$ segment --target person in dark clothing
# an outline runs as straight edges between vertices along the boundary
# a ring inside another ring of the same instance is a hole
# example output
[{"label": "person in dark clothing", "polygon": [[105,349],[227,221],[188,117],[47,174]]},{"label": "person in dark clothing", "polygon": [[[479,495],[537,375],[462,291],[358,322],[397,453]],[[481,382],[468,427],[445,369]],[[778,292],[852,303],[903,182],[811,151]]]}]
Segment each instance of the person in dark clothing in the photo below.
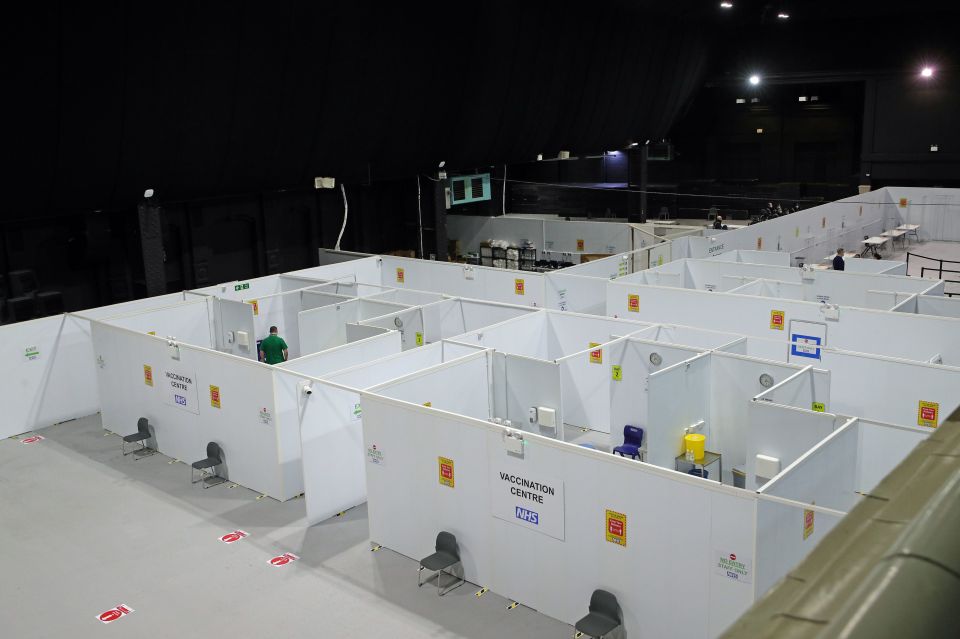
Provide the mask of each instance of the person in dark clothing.
[{"label": "person in dark clothing", "polygon": [[722,216],[718,215],[715,218],[714,224],[713,225],[713,229],[717,230],[721,230],[723,227],[723,220]]},{"label": "person in dark clothing", "polygon": [[844,252],[844,248],[838,248],[836,256],[833,259],[833,269],[837,271],[842,271],[845,269]]}]

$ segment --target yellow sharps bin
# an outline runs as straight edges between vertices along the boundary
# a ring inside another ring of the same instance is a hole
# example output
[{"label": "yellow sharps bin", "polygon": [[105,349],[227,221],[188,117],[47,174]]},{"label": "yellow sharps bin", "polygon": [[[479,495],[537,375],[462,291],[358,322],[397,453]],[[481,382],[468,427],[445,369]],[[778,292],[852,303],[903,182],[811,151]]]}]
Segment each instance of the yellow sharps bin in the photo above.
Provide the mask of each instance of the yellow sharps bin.
[{"label": "yellow sharps bin", "polygon": [[688,457],[692,451],[694,460],[701,460],[704,458],[705,444],[705,435],[694,433],[685,435],[684,438],[685,451]]}]

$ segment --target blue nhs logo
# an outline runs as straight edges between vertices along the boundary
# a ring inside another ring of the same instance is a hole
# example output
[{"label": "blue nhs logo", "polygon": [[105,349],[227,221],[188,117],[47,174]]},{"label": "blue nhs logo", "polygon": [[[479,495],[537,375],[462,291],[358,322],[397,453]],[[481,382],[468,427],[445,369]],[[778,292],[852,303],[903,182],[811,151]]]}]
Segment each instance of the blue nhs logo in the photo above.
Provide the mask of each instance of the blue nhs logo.
[{"label": "blue nhs logo", "polygon": [[183,396],[178,395],[174,395],[175,399],[175,402],[179,405],[186,406],[187,404],[187,399]]},{"label": "blue nhs logo", "polygon": [[517,506],[515,509],[515,516],[519,519],[535,525],[539,525],[539,517],[538,513]]}]

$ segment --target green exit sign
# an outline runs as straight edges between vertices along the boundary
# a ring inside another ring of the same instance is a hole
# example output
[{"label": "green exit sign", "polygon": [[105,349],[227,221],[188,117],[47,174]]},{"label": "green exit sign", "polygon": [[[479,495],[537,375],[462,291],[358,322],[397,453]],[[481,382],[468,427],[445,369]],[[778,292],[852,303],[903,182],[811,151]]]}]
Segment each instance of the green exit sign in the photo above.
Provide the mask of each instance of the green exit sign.
[{"label": "green exit sign", "polygon": [[249,283],[243,283],[241,284],[237,284],[234,286],[234,290],[237,291],[246,290],[250,288],[250,287]]}]

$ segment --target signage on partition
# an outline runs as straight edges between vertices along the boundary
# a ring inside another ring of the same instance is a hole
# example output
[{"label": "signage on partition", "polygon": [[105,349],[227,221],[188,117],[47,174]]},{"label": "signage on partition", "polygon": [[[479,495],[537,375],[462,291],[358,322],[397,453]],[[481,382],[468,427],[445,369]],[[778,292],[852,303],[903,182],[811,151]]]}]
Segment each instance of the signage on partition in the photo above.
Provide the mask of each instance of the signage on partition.
[{"label": "signage on partition", "polygon": [[247,303],[253,306],[253,314],[256,316],[260,315],[259,314],[259,308],[258,301],[256,300],[249,300]]},{"label": "signage on partition", "polygon": [[455,478],[454,461],[451,459],[443,457],[438,457],[438,476],[440,484],[451,488],[455,488]]},{"label": "signage on partition", "polygon": [[558,478],[527,470],[526,465],[493,453],[490,457],[491,512],[493,516],[513,524],[562,540],[564,539],[564,483]]},{"label": "signage on partition", "polygon": [[220,541],[226,544],[232,544],[237,542],[250,535],[246,531],[240,530],[236,530],[219,537]]},{"label": "signage on partition", "polygon": [[605,512],[606,541],[625,547],[626,545],[627,523],[627,515],[608,509]]},{"label": "signage on partition", "polygon": [[611,369],[612,371],[612,381],[622,381],[622,367],[619,365],[613,365]]},{"label": "signage on partition", "polygon": [[362,415],[362,411],[361,404],[358,402],[354,403],[350,413],[351,417],[351,421],[356,421],[361,419]]},{"label": "signage on partition", "polygon": [[279,567],[287,565],[299,559],[297,555],[288,552],[274,557],[267,561],[272,566]]},{"label": "signage on partition", "polygon": [[584,248],[585,246],[585,241],[582,239],[577,239],[576,242],[576,250],[581,252],[585,250]]},{"label": "signage on partition", "polygon": [[121,604],[96,616],[97,619],[104,624],[111,623],[130,613],[134,612],[134,609],[125,604]]},{"label": "signage on partition", "polygon": [[515,295],[525,295],[525,283],[524,279],[515,279]]},{"label": "signage on partition", "polygon": [[188,371],[173,369],[165,369],[163,377],[163,381],[165,388],[164,399],[165,403],[199,415],[198,393],[194,374]]},{"label": "signage on partition", "polygon": [[762,250],[763,243],[763,239],[762,237],[758,237],[756,241],[756,250]]},{"label": "signage on partition", "polygon": [[715,550],[715,555],[714,572],[735,581],[747,584],[752,583],[752,561],[747,557],[736,553],[719,550]]},{"label": "signage on partition", "polygon": [[384,455],[382,450],[375,443],[371,446],[367,447],[366,456],[369,463],[376,465],[384,465]]},{"label": "signage on partition", "polygon": [[423,346],[424,342],[423,332],[416,332],[415,335],[415,341],[417,346]]},{"label": "signage on partition", "polygon": [[818,412],[825,412],[825,404],[820,402],[812,402],[812,406],[811,407],[813,411]]},{"label": "signage on partition", "polygon": [[396,283],[405,283],[405,273],[404,268],[398,267],[396,269]]},{"label": "signage on partition", "polygon": [[151,387],[154,385],[152,367],[148,365],[144,365],[143,368],[144,384]]},{"label": "signage on partition", "polygon": [[31,444],[39,442],[45,439],[42,435],[35,435],[21,440],[21,444]]},{"label": "signage on partition", "polygon": [[803,539],[805,540],[812,535],[814,531],[815,513],[812,509],[803,509]]},{"label": "signage on partition", "polygon": [[640,299],[638,294],[628,294],[628,311],[638,313],[640,309]]},{"label": "signage on partition", "polygon": [[211,385],[210,384],[209,389],[211,407],[219,409],[221,408],[221,398],[219,386]]},{"label": "signage on partition", "polygon": [[[804,357],[819,360],[821,359],[821,347],[822,341],[821,337],[797,334],[791,334],[791,349],[790,354],[793,356]],[[773,315],[771,315],[771,328],[773,328]]]},{"label": "signage on partition", "polygon": [[598,343],[590,342],[588,346],[592,349],[589,354],[590,363],[598,364],[602,364],[602,348],[593,348],[601,345]]},{"label": "signage on partition", "polygon": [[262,407],[259,413],[259,419],[261,423],[268,426],[272,424],[272,415],[270,411],[266,407]]},{"label": "signage on partition", "polygon": [[238,283],[234,285],[234,291],[237,292],[244,290],[248,290],[250,287],[249,281],[244,283]]},{"label": "signage on partition", "polygon": [[785,312],[781,310],[771,310],[770,315],[770,329],[775,330],[784,330],[785,318]]},{"label": "signage on partition", "polygon": [[939,403],[923,401],[921,400],[918,405],[918,425],[937,429],[938,425]]},{"label": "signage on partition", "polygon": [[25,348],[24,356],[27,361],[35,361],[40,359],[40,352],[38,346],[29,346]]},{"label": "signage on partition", "polygon": [[908,204],[908,198],[903,197],[899,199],[899,207],[902,208],[907,208]]}]

